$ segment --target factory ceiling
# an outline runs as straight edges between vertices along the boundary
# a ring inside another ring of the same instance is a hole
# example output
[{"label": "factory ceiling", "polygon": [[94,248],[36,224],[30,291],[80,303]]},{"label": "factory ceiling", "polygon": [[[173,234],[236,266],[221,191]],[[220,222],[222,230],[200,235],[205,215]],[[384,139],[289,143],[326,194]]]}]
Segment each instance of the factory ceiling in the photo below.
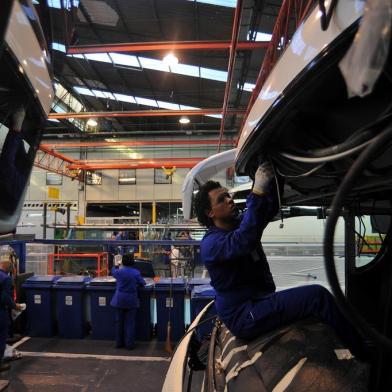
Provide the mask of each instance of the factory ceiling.
[{"label": "factory ceiling", "polygon": [[[217,139],[237,137],[272,34],[283,1],[273,0],[198,0],[48,0],[49,7],[43,2],[35,1],[48,37],[57,89],[57,100],[54,105],[52,117],[47,123],[44,132],[44,140],[56,138],[93,138],[155,136],[178,136],[191,135],[201,138],[207,135]],[[97,125],[86,125],[86,119],[59,119],[55,115],[70,111],[100,112],[90,117],[96,119]],[[178,63],[162,59],[170,52],[178,59]],[[179,123],[185,109],[187,118]],[[293,5],[300,2],[292,0]],[[225,119],[222,125],[222,113]],[[125,114],[137,111],[132,115]]]}]

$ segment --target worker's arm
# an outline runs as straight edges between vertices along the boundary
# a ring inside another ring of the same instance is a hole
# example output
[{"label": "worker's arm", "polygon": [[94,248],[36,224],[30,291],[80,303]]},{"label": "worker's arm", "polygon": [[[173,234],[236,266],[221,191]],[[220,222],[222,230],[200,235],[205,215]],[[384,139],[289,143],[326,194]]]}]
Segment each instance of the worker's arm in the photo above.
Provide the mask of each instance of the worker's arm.
[{"label": "worker's arm", "polygon": [[136,275],[136,277],[137,283],[141,286],[146,286],[146,282],[145,281],[141,275],[140,272]]},{"label": "worker's arm", "polygon": [[260,241],[262,232],[268,221],[268,201],[265,195],[259,195],[252,193],[248,196],[247,203],[247,210],[244,214],[240,225],[238,229],[231,231],[216,231],[212,230],[203,240],[201,246],[201,255],[202,259],[205,263],[212,262],[224,261],[242,256],[251,252],[257,245]]},{"label": "worker's arm", "polygon": [[236,258],[250,253],[257,245],[261,239],[262,232],[271,219],[271,199],[269,199],[274,196],[269,194],[271,185],[275,178],[271,167],[268,162],[260,166],[255,174],[255,179],[252,191],[247,200],[247,209],[245,213],[238,229],[231,231],[212,231],[203,239],[201,247],[201,255],[204,263],[224,261]]}]

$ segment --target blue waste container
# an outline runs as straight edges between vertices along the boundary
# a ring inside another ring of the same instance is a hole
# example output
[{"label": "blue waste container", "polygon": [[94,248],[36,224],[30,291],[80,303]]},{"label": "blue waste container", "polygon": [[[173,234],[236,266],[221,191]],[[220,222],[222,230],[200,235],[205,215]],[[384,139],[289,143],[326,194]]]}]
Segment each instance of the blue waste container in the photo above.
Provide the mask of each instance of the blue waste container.
[{"label": "blue waste container", "polygon": [[85,297],[85,287],[90,278],[83,276],[72,276],[60,278],[57,282],[55,286],[53,287],[56,292],[56,314],[58,322],[58,336],[64,338],[83,338],[86,334],[88,329],[86,320],[84,303]]},{"label": "blue waste container", "polygon": [[[215,299],[215,291],[211,285],[207,284],[208,285],[199,285],[194,287],[191,293],[191,320],[193,321],[196,317],[203,309],[210,302]],[[211,333],[215,320],[216,319],[212,319],[212,320],[202,324],[196,329],[196,333],[200,341],[204,339],[203,338]],[[202,321],[212,316],[216,315],[216,309],[214,303],[206,313],[201,321]]]},{"label": "blue waste container", "polygon": [[116,279],[110,275],[106,277],[98,277],[91,280],[86,288],[90,298],[91,322],[91,335],[92,339],[115,340],[115,308],[109,305],[115,291]]},{"label": "blue waste container", "polygon": [[188,282],[188,284],[187,288],[189,293],[191,293],[194,287],[202,285],[209,285],[211,280],[210,278],[191,278]]},{"label": "blue waste container", "polygon": [[146,286],[138,290],[140,306],[137,312],[136,319],[136,327],[135,336],[137,341],[147,341],[151,340],[152,336],[153,326],[153,303],[152,294],[154,286],[154,280],[149,278],[143,278],[146,282]]},{"label": "blue waste container", "polygon": [[30,336],[45,337],[50,337],[55,335],[56,331],[55,324],[54,301],[54,297],[52,289],[53,284],[61,277],[59,276],[47,275],[37,275],[28,278],[22,286],[26,292],[26,300],[27,328],[27,332]]},{"label": "blue waste container", "polygon": [[158,281],[155,286],[155,290],[157,310],[157,333],[158,341],[165,341],[167,334],[167,326],[170,318],[172,329],[172,341],[178,341],[183,336],[185,331],[184,308],[185,282],[183,278],[176,278],[172,279],[168,278],[163,278]]}]

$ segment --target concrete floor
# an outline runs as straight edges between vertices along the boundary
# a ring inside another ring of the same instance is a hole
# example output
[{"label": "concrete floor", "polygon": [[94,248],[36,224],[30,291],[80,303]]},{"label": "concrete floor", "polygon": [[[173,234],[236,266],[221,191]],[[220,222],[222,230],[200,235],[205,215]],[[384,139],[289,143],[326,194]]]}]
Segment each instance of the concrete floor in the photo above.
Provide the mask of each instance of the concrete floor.
[{"label": "concrete floor", "polygon": [[12,362],[11,370],[1,374],[1,378],[10,380],[10,385],[6,391],[13,392],[88,392],[92,391],[113,392],[152,392],[161,391],[165,375],[169,365],[169,358],[163,347],[164,343],[154,341],[146,343],[138,343],[136,350],[115,349],[112,341],[80,340],[71,340],[32,338],[17,347],[23,353],[23,358]]}]

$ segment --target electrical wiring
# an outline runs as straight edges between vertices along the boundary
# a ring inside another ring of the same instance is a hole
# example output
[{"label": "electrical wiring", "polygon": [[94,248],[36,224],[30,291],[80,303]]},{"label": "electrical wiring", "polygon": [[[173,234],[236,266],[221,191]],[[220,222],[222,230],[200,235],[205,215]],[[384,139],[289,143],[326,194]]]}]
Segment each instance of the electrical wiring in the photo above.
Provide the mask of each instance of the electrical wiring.
[{"label": "electrical wiring", "polygon": [[340,286],[336,270],[334,256],[334,238],[336,225],[340,215],[345,199],[354,186],[356,180],[362,173],[369,161],[375,158],[376,155],[383,146],[391,141],[392,137],[392,126],[390,123],[374,140],[360,155],[351,167],[342,181],[333,200],[325,231],[324,242],[324,255],[325,267],[329,283],[338,305],[340,309],[347,319],[354,325],[366,336],[371,339],[384,351],[392,352],[392,340],[371,326],[366,321],[346,298]]},{"label": "electrical wiring", "polygon": [[[275,171],[281,176],[285,178],[303,178],[308,176],[316,172],[320,169],[326,164],[324,163],[321,164],[308,171],[307,172],[296,175],[290,175],[284,174],[277,168],[279,167],[275,167]],[[332,177],[330,178],[336,178],[334,177],[330,176]]]},{"label": "electrical wiring", "polygon": [[374,141],[376,137],[375,137],[357,146],[343,152],[342,152],[324,157],[308,157],[300,156],[285,152],[281,152],[280,155],[284,157],[298,162],[307,163],[324,163],[334,161],[351,155],[361,150],[370,144]]}]

